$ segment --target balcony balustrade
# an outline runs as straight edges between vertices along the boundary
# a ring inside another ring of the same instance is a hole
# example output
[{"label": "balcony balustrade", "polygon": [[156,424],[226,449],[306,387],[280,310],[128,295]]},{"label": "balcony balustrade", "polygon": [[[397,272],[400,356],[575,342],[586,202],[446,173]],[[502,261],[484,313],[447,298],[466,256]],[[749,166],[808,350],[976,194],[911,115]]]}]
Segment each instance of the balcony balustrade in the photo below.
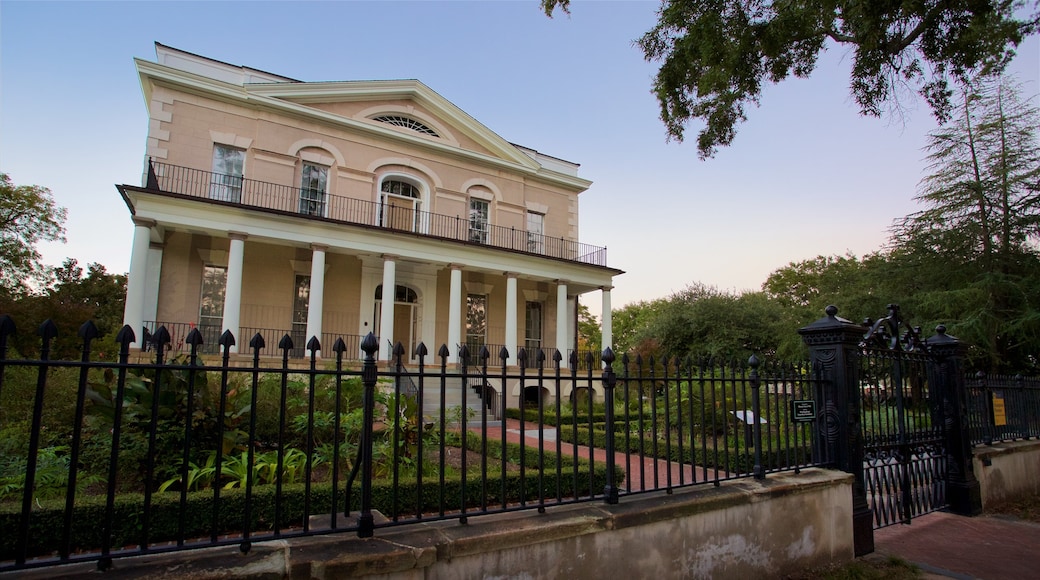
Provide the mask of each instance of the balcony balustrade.
[{"label": "balcony balustrade", "polygon": [[529,232],[525,230],[471,221],[468,216],[452,216],[417,210],[413,207],[357,199],[329,194],[318,190],[271,183],[153,161],[149,161],[146,189],[246,207],[306,216],[339,223],[387,229],[417,234],[433,238],[487,246],[599,266],[606,266],[606,248]]}]

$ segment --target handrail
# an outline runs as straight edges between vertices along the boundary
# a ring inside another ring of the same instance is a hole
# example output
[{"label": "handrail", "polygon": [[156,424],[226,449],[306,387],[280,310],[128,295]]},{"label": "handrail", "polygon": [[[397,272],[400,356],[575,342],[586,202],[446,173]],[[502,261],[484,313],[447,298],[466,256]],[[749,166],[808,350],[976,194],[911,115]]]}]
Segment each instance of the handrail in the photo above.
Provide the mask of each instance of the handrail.
[{"label": "handrail", "polygon": [[216,173],[149,160],[149,170],[145,180],[145,189],[243,206],[309,216],[347,224],[367,226],[414,233],[431,237],[498,248],[599,266],[606,266],[606,248],[555,237],[532,233],[521,229],[471,222],[468,216],[449,216],[385,203],[334,195],[323,192]]}]

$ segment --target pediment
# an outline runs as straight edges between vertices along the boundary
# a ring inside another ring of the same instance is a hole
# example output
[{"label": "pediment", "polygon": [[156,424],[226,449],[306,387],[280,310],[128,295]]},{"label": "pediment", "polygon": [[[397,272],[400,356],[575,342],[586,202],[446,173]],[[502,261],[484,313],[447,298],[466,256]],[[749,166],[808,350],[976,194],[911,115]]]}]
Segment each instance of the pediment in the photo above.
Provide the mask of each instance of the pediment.
[{"label": "pediment", "polygon": [[535,169],[539,166],[531,157],[419,81],[415,80],[395,80],[391,81],[352,81],[325,83],[270,83],[246,85],[245,89],[250,93],[299,105],[363,125],[388,135],[399,135],[408,139],[417,139],[439,143]]}]

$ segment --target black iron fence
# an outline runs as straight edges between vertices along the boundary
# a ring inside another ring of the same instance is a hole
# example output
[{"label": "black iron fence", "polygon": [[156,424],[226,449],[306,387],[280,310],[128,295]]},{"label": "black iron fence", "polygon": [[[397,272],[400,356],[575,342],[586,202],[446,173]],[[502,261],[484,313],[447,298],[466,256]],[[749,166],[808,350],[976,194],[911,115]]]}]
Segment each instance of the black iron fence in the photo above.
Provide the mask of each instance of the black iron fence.
[{"label": "black iron fence", "polygon": [[[42,325],[39,358],[9,358],[6,340],[16,331],[13,320],[0,316],[0,544],[0,571],[95,560],[103,570],[117,557],[218,545],[237,545],[246,552],[256,540],[344,532],[370,537],[377,529],[418,521],[447,519],[589,501],[615,502],[629,494],[718,482],[830,463],[812,434],[817,404],[824,409],[822,384],[809,367],[761,363],[754,358],[744,364],[706,366],[677,360],[631,359],[603,352],[604,369],[595,369],[589,354],[582,370],[551,364],[532,370],[485,358],[474,368],[466,351],[460,367],[449,366],[447,346],[432,355],[420,343],[416,363],[404,367],[400,344],[390,366],[376,366],[377,337],[368,334],[357,347],[365,354],[362,365],[347,365],[353,346],[338,338],[325,347],[314,337],[304,347],[323,351],[324,361],[310,357],[308,369],[289,367],[293,338],[285,334],[275,348],[261,332],[236,348],[252,357],[251,365],[231,366],[229,350],[236,340],[229,332],[219,337],[220,363],[204,366],[198,354],[206,344],[198,327],[187,331],[188,355],[171,358],[172,335],[163,325],[153,330],[148,362],[131,362],[132,329],[124,327],[116,338],[121,350],[116,361],[100,361],[91,351],[97,332],[90,322],[81,328],[82,356],[78,361],[50,361],[49,349],[56,332],[50,321]],[[498,413],[468,411],[466,384],[490,385]],[[448,404],[451,390],[461,388],[461,405]]]},{"label": "black iron fence", "polygon": [[972,444],[988,444],[1040,437],[1040,378],[1008,375],[988,375],[981,372],[968,379],[969,419],[970,436]]},{"label": "black iron fence", "polygon": [[449,216],[396,205],[334,195],[319,191],[219,174],[203,170],[150,161],[146,185],[148,189],[232,204],[322,218],[342,223],[370,226],[410,232],[443,239],[473,243],[606,267],[606,248],[519,229],[472,221],[468,216]]}]

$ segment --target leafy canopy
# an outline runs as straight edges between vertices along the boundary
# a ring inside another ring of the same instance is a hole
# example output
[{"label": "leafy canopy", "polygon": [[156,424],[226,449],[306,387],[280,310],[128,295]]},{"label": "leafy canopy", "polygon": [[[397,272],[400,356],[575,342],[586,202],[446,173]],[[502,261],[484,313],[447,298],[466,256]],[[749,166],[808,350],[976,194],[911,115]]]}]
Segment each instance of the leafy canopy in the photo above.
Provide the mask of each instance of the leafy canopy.
[{"label": "leafy canopy", "polygon": [[64,224],[66,217],[66,210],[56,204],[49,189],[34,185],[15,186],[7,174],[0,172],[0,292],[19,294],[29,290],[28,281],[44,281],[45,273],[40,262],[41,257],[35,245],[42,241],[64,241]]},{"label": "leafy canopy", "polygon": [[[1024,36],[1037,32],[1040,10],[1020,19],[1015,12],[1024,10],[1024,0],[917,0],[908,2],[888,0],[663,0],[657,24],[637,41],[647,60],[661,63],[653,87],[669,137],[682,142],[687,125],[696,119],[704,123],[697,137],[700,158],[711,158],[719,147],[732,144],[738,124],[746,120],[746,105],[759,103],[763,82],[778,83],[791,76],[808,77],[815,69],[820,52],[834,45],[849,47],[853,53],[850,90],[863,115],[880,116],[887,108],[898,107],[899,93],[904,89],[916,91],[928,102],[940,123],[947,119],[951,110],[949,82],[982,71],[999,73],[1010,60]],[[569,13],[570,0],[541,0],[542,8],[550,18],[557,7]]]}]

